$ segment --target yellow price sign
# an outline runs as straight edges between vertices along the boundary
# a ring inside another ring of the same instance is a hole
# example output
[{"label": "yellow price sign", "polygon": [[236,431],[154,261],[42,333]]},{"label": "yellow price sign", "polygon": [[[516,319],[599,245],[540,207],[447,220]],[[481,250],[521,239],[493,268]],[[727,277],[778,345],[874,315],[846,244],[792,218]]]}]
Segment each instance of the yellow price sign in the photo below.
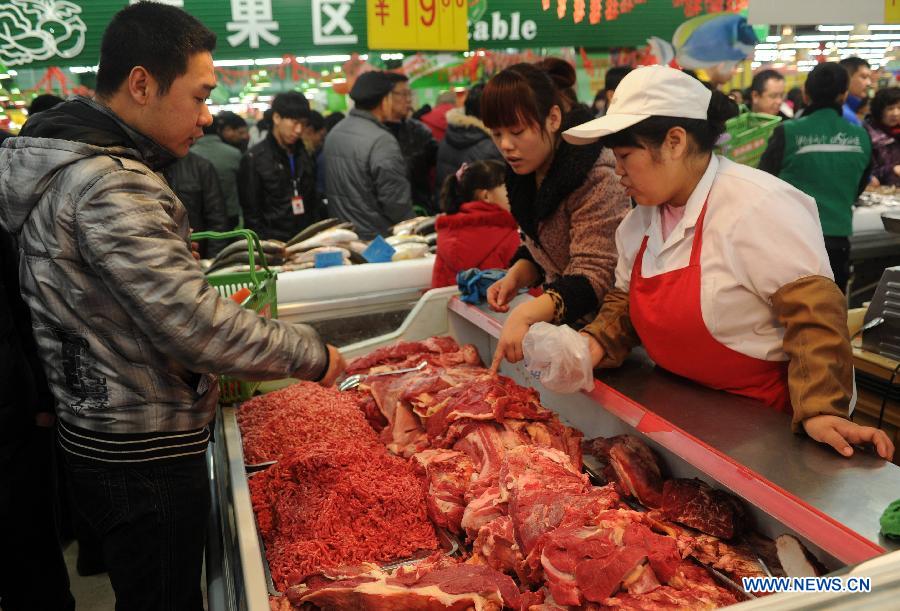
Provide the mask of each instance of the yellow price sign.
[{"label": "yellow price sign", "polygon": [[900,23],[900,0],[885,0],[885,24],[896,24]]},{"label": "yellow price sign", "polygon": [[468,0],[367,0],[367,11],[368,48],[373,49],[431,51],[468,50]]}]

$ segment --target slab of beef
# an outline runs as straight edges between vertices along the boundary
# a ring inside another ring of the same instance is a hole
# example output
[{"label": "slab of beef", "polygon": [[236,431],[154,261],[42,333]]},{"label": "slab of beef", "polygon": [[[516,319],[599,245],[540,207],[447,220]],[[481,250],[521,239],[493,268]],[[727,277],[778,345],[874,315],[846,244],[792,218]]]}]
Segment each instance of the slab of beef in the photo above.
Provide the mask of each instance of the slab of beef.
[{"label": "slab of beef", "polygon": [[433,365],[449,367],[465,364],[474,365],[482,365],[480,358],[475,347],[471,345],[460,346],[450,337],[435,337],[419,342],[402,342],[381,348],[367,355],[355,359],[349,363],[346,371],[348,375],[360,373],[366,373],[374,369],[382,370],[403,368],[415,365],[424,360]]},{"label": "slab of beef", "polygon": [[484,565],[455,564],[439,561],[430,566],[426,560],[423,566],[403,567],[390,574],[375,567],[367,572],[342,579],[310,579],[311,586],[291,588],[286,594],[293,605],[309,604],[321,609],[352,609],[358,611],[464,611],[470,609],[493,611],[506,608],[520,609],[520,594],[512,578]]},{"label": "slab of beef", "polygon": [[659,460],[653,451],[640,439],[631,435],[620,435],[609,438],[596,438],[584,442],[584,450],[606,464],[605,474],[608,480],[616,483],[624,496],[633,497],[648,508],[659,508],[662,502],[663,480]]},{"label": "slab of beef", "polygon": [[312,382],[302,382],[280,390],[256,397],[242,404],[236,415],[242,437],[245,462],[252,464],[280,459],[285,452],[318,441],[362,440],[374,444],[378,444],[359,408],[359,404],[365,400],[365,394],[354,392],[341,393],[333,388],[325,388]]},{"label": "slab of beef", "polygon": [[406,461],[390,454],[382,446],[345,440],[340,442],[318,443],[295,449],[276,464],[249,480],[251,498],[275,585],[281,591],[319,571],[362,562],[385,562],[411,556],[421,550],[436,550],[439,546],[433,525],[428,519],[423,484]]},{"label": "slab of beef", "polygon": [[642,592],[622,592],[603,601],[602,609],[619,609],[631,611],[660,611],[665,609],[708,610],[733,605],[739,602],[732,592],[718,585],[703,569],[685,561],[678,568],[676,574],[668,584]]},{"label": "slab of beef", "polygon": [[746,512],[741,501],[724,491],[715,489],[699,479],[670,479],[664,483],[661,510],[666,519],[680,523],[710,535],[723,539],[730,539],[742,533],[747,521]]},{"label": "slab of beef", "polygon": [[579,606],[587,602],[601,603],[621,589],[637,595],[652,590],[669,581],[675,576],[682,559],[673,538],[653,533],[646,523],[644,514],[628,510],[617,509],[604,511],[593,517],[590,524],[582,524],[584,520],[574,521],[569,517],[561,526],[544,536],[541,562],[548,587],[556,603]]},{"label": "slab of beef", "polygon": [[429,449],[413,455],[411,463],[415,471],[423,477],[427,486],[425,494],[428,515],[434,524],[459,534],[462,530],[461,524],[466,506],[465,496],[474,473],[474,465],[467,455],[457,451],[441,449]]},{"label": "slab of beef", "polygon": [[472,546],[472,557],[471,562],[485,564],[501,572],[511,574],[516,574],[522,569],[524,558],[516,542],[511,517],[503,515],[485,524],[479,529]]}]

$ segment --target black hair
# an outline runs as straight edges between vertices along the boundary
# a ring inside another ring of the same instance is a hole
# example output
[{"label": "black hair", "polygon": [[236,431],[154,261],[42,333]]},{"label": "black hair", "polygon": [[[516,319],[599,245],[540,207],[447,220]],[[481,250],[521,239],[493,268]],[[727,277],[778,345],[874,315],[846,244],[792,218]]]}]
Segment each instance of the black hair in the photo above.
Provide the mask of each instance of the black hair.
[{"label": "black hair", "polygon": [[464,104],[464,111],[466,115],[472,116],[480,120],[481,118],[481,100],[485,85],[483,82],[479,82],[471,87],[468,92]]},{"label": "black hair", "polygon": [[62,98],[52,94],[41,94],[33,99],[28,109],[28,114],[30,116],[51,108],[60,103],[66,101]]},{"label": "black hair", "polygon": [[159,84],[159,94],[165,94],[175,79],[187,72],[189,59],[197,53],[207,52],[212,53],[216,45],[216,35],[193,16],[178,8],[153,2],[139,2],[123,9],[115,15],[103,34],[95,91],[101,98],[113,95],[128,77],[134,67],[143,66]]},{"label": "black hair", "polygon": [[247,121],[235,113],[230,111],[222,111],[216,116],[215,123],[218,129],[230,128],[233,129],[239,129],[247,126]]},{"label": "black hair", "polygon": [[574,87],[575,87],[577,76],[574,66],[567,61],[556,57],[547,57],[533,64],[539,69],[545,72],[549,76],[559,92],[560,98],[563,103],[563,107],[564,114],[579,103],[577,97]]},{"label": "black hair", "polygon": [[273,123],[272,114],[273,116],[273,110],[271,107],[264,111],[263,116],[256,124],[257,129],[261,132],[271,130]]},{"label": "black hair", "polygon": [[409,78],[401,73],[385,71],[385,75],[387,76],[388,80],[395,84],[402,82],[408,82]]},{"label": "black hair", "polygon": [[[482,96],[482,122],[490,129],[502,127],[511,127],[523,124],[537,127],[545,134],[545,122],[551,111],[553,106],[559,106],[565,123],[565,109],[559,87],[567,84],[554,81],[547,72],[527,63],[520,63],[505,69],[493,77],[485,86]],[[573,80],[569,87],[575,84]]]},{"label": "black hair", "polygon": [[325,120],[322,114],[314,110],[311,110],[308,117],[308,121],[307,126],[310,130],[315,131],[319,131],[325,128]]},{"label": "black hair", "polygon": [[869,62],[859,57],[853,56],[842,59],[839,63],[847,71],[850,76],[852,76],[863,67],[870,68]]},{"label": "black hair", "polygon": [[718,91],[713,90],[707,112],[707,119],[696,119],[662,116],[651,116],[630,127],[600,139],[603,145],[609,147],[630,147],[647,148],[653,152],[659,149],[671,128],[682,127],[689,135],[693,141],[697,152],[708,153],[713,150],[719,138],[725,130],[725,121],[738,115],[738,105],[726,95]]},{"label": "black hair", "polygon": [[340,112],[333,112],[324,119],[326,130],[330,132],[332,128],[345,118],[344,114]]},{"label": "black hair", "polygon": [[441,190],[440,201],[442,211],[448,214],[454,214],[459,212],[461,205],[475,199],[475,192],[480,189],[491,190],[504,184],[506,175],[506,165],[498,160],[484,160],[465,164],[461,169],[461,177],[457,178],[458,171],[449,175],[445,180]]},{"label": "black hair", "polygon": [[882,117],[885,110],[889,107],[900,103],[900,87],[886,87],[878,90],[871,102],[869,122],[877,126],[883,126]]},{"label": "black hair", "polygon": [[634,69],[628,66],[615,66],[608,69],[605,76],[604,90],[598,93],[598,97],[602,93],[609,91],[615,91],[621,82],[621,81]]},{"label": "black hair", "polygon": [[756,92],[759,96],[764,93],[766,85],[769,80],[784,80],[784,76],[775,70],[767,69],[768,70],[763,70],[754,75],[750,88],[750,92]]},{"label": "black hair", "polygon": [[805,84],[805,89],[811,105],[819,108],[839,105],[838,98],[848,91],[850,77],[848,71],[840,65],[832,62],[819,63],[810,73]]},{"label": "black hair", "polygon": [[273,100],[271,109],[274,115],[276,113],[284,118],[296,119],[301,120],[308,119],[311,112],[309,102],[303,94],[293,91],[278,93]]},{"label": "black hair", "polygon": [[796,86],[791,88],[786,95],[786,99],[792,103],[795,118],[798,112],[805,108],[806,104],[803,97],[803,92],[801,88]]}]

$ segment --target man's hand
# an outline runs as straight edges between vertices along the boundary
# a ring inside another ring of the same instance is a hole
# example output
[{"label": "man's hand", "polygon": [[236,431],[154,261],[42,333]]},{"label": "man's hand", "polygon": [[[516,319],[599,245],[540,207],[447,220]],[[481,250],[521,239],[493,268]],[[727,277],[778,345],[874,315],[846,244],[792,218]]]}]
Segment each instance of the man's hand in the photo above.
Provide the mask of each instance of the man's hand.
[{"label": "man's hand", "polygon": [[593,368],[597,368],[599,364],[605,356],[605,351],[601,344],[590,334],[582,331],[580,334],[588,339],[592,366]]},{"label": "man's hand", "polygon": [[872,427],[862,426],[840,417],[828,415],[818,415],[810,418],[803,422],[803,426],[806,432],[812,439],[832,446],[837,452],[846,457],[851,457],[854,452],[851,444],[871,443],[875,448],[879,456],[888,461],[892,460],[894,452],[894,445],[884,431]]},{"label": "man's hand", "polygon": [[193,257],[198,261],[201,259],[201,255],[199,251],[199,243],[192,241],[191,244],[191,252]]},{"label": "man's hand", "polygon": [[346,363],[342,355],[338,349],[331,345],[327,345],[329,356],[329,366],[325,375],[318,383],[326,387],[332,386],[337,378],[343,373],[346,368]]}]

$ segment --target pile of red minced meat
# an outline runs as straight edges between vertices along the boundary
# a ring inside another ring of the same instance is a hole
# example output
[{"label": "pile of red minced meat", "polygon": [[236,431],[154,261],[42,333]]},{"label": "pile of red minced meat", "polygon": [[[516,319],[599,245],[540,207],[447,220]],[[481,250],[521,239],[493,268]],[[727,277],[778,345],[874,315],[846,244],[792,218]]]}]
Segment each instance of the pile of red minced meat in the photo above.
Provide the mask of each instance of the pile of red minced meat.
[{"label": "pile of red minced meat", "polygon": [[366,562],[388,562],[440,547],[435,532],[427,515],[423,485],[406,460],[389,454],[359,410],[357,393],[342,393],[310,383],[302,383],[248,401],[239,410],[238,419],[244,442],[245,460],[249,463],[277,460],[276,464],[250,478],[251,497],[275,585],[280,591],[324,570]]}]

